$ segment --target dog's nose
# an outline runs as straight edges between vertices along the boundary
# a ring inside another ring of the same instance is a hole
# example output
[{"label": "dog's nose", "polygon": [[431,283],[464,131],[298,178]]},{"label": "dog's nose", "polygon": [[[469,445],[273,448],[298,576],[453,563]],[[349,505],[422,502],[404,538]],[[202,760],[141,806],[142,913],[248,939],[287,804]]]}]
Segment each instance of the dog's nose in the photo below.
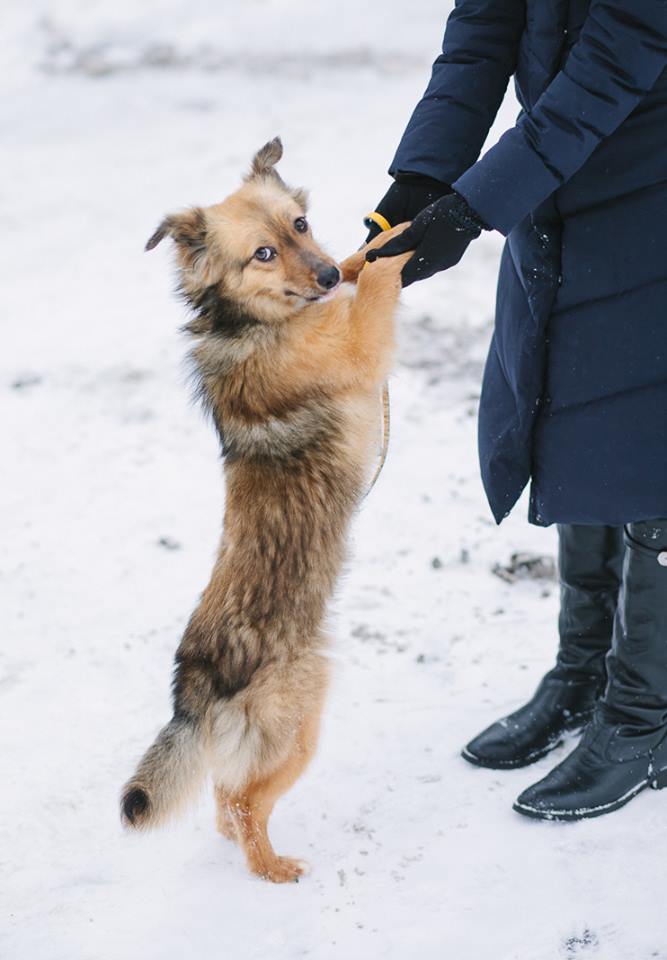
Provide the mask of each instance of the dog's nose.
[{"label": "dog's nose", "polygon": [[333,266],[329,266],[320,270],[317,276],[317,281],[320,286],[326,290],[330,290],[337,285],[340,279],[340,273],[337,267]]}]

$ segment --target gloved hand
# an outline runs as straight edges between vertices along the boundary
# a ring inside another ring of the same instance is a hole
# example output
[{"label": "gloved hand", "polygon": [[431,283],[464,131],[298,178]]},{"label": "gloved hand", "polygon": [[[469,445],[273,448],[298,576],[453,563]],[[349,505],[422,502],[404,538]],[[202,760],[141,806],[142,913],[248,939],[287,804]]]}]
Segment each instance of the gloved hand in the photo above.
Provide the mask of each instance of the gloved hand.
[{"label": "gloved hand", "polygon": [[416,251],[402,270],[402,282],[404,287],[416,281],[430,277],[457,264],[461,259],[472,240],[478,237],[483,229],[489,229],[459,194],[453,192],[436,201],[420,212],[405,231],[379,248],[371,250],[366,254],[366,261],[373,262],[378,258],[394,256],[412,250]]},{"label": "gloved hand", "polygon": [[[376,208],[376,212],[382,215],[391,227],[412,220],[424,208],[439,198],[451,192],[451,187],[437,180],[417,174],[399,172],[389,189]],[[369,232],[366,240],[367,244],[382,231],[382,228],[368,217],[363,221]]]}]

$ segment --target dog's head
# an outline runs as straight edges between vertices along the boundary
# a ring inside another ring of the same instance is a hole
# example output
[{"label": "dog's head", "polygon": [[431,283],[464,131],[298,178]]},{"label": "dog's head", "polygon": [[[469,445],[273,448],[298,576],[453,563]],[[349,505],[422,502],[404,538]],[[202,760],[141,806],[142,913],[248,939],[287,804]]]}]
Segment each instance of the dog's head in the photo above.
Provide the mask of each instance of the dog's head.
[{"label": "dog's head", "polygon": [[304,191],[289,189],[275,169],[283,151],[280,139],[276,138],[260,149],[253,159],[251,168],[241,188],[221,203],[205,208],[195,208],[166,217],[146,244],[146,249],[151,250],[167,235],[176,242],[181,285],[186,296],[194,301],[211,287],[258,318],[269,322],[283,320],[300,308],[332,294],[339,284],[341,275],[337,265],[315,242],[306,217],[306,196]]}]

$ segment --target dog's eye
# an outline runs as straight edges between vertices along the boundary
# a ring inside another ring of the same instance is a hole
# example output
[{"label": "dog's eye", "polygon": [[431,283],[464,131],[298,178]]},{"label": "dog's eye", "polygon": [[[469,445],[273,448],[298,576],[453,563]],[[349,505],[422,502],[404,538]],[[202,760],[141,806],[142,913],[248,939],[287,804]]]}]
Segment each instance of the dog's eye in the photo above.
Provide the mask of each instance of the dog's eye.
[{"label": "dog's eye", "polygon": [[305,233],[308,229],[308,223],[305,217],[298,217],[294,222],[295,229],[300,233]]},{"label": "dog's eye", "polygon": [[257,249],[254,255],[255,259],[264,262],[268,262],[272,260],[277,256],[277,252],[274,248],[270,247],[261,247]]}]

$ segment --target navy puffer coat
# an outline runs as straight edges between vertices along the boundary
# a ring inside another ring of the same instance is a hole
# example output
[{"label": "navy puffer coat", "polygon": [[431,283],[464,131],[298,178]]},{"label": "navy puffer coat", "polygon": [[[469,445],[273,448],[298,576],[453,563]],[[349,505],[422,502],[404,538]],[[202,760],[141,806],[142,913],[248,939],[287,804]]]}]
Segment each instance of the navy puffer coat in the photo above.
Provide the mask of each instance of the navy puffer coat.
[{"label": "navy puffer coat", "polygon": [[[452,184],[487,223],[507,236],[498,286],[496,325],[485,372],[480,412],[479,443],[483,481],[497,522],[507,515],[532,476],[530,520],[543,526],[554,522],[613,525],[667,516],[667,6],[664,0],[459,0],[447,24],[442,54],[434,65],[432,79],[407,128],[389,172],[414,171]],[[516,125],[480,160],[476,159],[513,73],[522,110]]]}]

